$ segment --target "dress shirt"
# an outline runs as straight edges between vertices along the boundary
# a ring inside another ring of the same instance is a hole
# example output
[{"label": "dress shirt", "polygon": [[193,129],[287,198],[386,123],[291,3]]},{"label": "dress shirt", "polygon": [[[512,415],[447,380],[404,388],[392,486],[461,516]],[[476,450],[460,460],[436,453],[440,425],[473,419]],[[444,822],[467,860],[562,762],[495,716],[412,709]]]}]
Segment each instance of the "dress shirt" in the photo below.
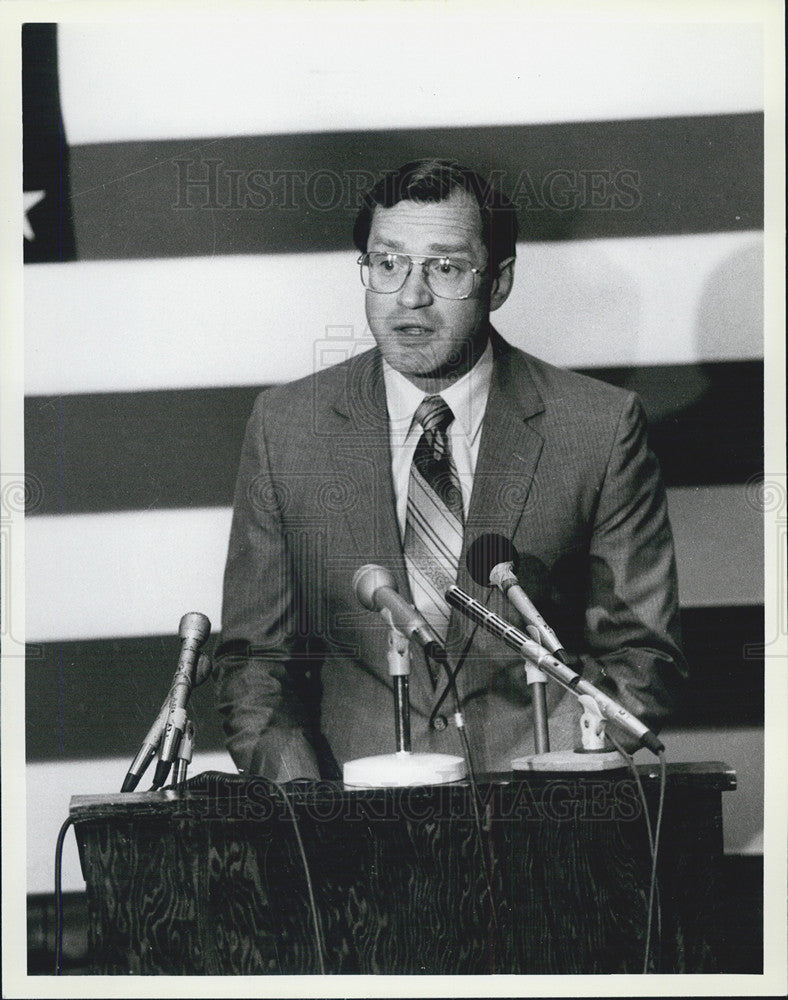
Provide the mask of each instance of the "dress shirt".
[{"label": "dress shirt", "polygon": [[409,478],[414,453],[423,430],[414,417],[416,409],[427,395],[440,395],[452,410],[455,417],[448,430],[452,454],[462,492],[464,515],[468,516],[474,473],[478,456],[482,425],[490,389],[493,365],[493,354],[489,342],[483,354],[472,369],[453,384],[437,393],[425,393],[383,360],[383,372],[389,420],[392,467],[392,477],[400,535],[403,540],[405,533]]}]

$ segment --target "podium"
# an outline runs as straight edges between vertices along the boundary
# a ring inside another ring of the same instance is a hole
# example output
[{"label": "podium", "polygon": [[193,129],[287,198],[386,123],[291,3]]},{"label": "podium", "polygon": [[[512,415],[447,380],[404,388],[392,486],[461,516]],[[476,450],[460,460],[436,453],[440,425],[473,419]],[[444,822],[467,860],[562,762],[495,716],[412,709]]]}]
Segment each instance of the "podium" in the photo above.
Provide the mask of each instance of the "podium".
[{"label": "podium", "polygon": [[[651,861],[643,811],[631,773],[625,770],[590,774],[503,773],[479,777],[483,841],[477,836],[468,781],[432,787],[352,790],[330,781],[295,784],[287,789],[306,856],[323,940],[325,971],[336,974],[636,973],[642,971]],[[72,798],[71,805],[88,899],[91,972],[99,974],[303,974],[320,972],[312,909],[293,817],[277,787],[262,780],[209,772],[192,779],[180,790]],[[654,920],[656,971],[668,973],[725,972],[726,941],[722,924],[719,880],[722,857],[722,792],[736,787],[735,773],[722,763],[669,765],[658,870],[661,935]],[[639,766],[652,816],[657,812],[658,767]],[[492,884],[488,886],[481,851],[487,856]]]}]

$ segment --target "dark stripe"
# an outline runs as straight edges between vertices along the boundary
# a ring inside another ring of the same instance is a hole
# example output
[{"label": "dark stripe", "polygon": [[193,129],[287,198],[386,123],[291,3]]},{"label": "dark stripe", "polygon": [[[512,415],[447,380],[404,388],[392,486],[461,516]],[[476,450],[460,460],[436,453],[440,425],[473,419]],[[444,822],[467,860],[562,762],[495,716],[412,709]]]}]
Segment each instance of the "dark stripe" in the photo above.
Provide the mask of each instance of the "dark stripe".
[{"label": "dark stripe", "polygon": [[259,387],[89,394],[29,398],[25,404],[26,472],[37,480],[31,490],[36,507],[28,513],[79,513],[136,509],[158,509],[230,505],[245,426]]},{"label": "dark stripe", "polygon": [[[26,473],[34,478],[29,514],[49,514],[230,505],[243,432],[258,387],[244,387],[128,393],[86,394],[28,398],[25,404]],[[651,422],[651,440],[669,486],[742,483],[762,471],[763,405],[763,364],[759,360],[698,365],[659,366],[590,370],[586,373],[639,391]]]},{"label": "dark stripe", "polygon": [[[28,646],[25,675],[26,697],[26,744],[28,761],[57,760],[118,756],[131,762],[166,696],[177,664],[180,646],[175,622],[172,636],[51,642]],[[196,751],[216,750],[224,745],[221,727],[213,700],[213,684],[210,679],[192,692],[190,708],[196,728]],[[118,791],[125,774],[118,773]]]},{"label": "dark stripe", "polygon": [[395,130],[95,144],[72,147],[71,183],[79,259],[135,258],[211,254],[308,252],[350,249],[352,224],[360,196],[383,172],[414,158],[432,156],[455,158],[498,180],[517,204],[523,238],[542,240],[748,230],[762,228],[763,116],[758,113],[602,122]]},{"label": "dark stripe", "polygon": [[696,486],[744,483],[763,472],[763,362],[754,360],[689,365],[642,366],[586,370],[586,374],[639,393],[648,417],[650,445],[659,460],[666,486]]},{"label": "dark stripe", "polygon": [[675,726],[715,726],[762,725],[764,717],[764,610],[762,605],[696,608],[682,609],[683,646],[690,668],[690,678],[684,703],[675,721]]},{"label": "dark stripe", "polygon": [[[130,763],[167,692],[177,661],[180,640],[173,636],[47,643],[30,647],[26,669],[27,760],[35,761],[119,756]],[[675,724],[685,726],[761,725],[763,721],[763,651],[757,645],[763,642],[763,608],[759,606],[688,608],[682,612],[686,654],[692,671],[687,698]],[[223,747],[223,737],[213,702],[212,681],[208,681],[193,692],[192,709],[197,729],[197,750],[215,750]],[[118,789],[125,774],[118,772]]]}]

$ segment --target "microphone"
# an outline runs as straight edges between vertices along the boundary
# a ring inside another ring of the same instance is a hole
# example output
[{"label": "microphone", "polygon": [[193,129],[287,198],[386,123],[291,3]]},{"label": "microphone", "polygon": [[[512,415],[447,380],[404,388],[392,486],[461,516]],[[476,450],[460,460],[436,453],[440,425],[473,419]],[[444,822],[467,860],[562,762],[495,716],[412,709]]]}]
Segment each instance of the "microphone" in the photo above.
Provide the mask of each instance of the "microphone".
[{"label": "microphone", "polygon": [[617,724],[656,755],[666,749],[653,732],[614,700],[583,678],[536,642],[455,586],[451,586],[444,594],[448,602],[493,635],[503,640],[508,646],[533,663],[541,670],[577,696],[582,695],[590,696],[596,703],[603,718]]},{"label": "microphone", "polygon": [[[172,687],[161,707],[155,720],[144,739],[127,773],[121,789],[121,793],[134,791],[151,761],[155,755],[165,729],[169,713]],[[197,663],[193,685],[198,686],[211,674],[211,660],[205,653],[201,653]]]},{"label": "microphone", "polygon": [[466,566],[471,577],[480,586],[496,586],[507,598],[530,627],[527,632],[537,631],[537,642],[567,666],[577,662],[563,647],[557,636],[533,604],[519,583],[515,570],[519,557],[514,545],[503,535],[490,533],[478,537],[470,546],[466,556]]},{"label": "microphone", "polygon": [[354,575],[352,585],[357,598],[362,605],[369,610],[380,612],[385,609],[390,613],[393,625],[408,637],[415,639],[427,655],[440,662],[447,663],[446,650],[439,636],[415,607],[409,604],[399,595],[395,578],[389,570],[374,564],[366,564],[358,569]]},{"label": "microphone", "polygon": [[157,789],[163,785],[176,755],[177,748],[186,726],[186,708],[196,671],[196,663],[201,648],[209,636],[211,627],[209,619],[201,613],[193,612],[183,615],[179,625],[179,634],[182,640],[178,664],[173,680],[170,698],[170,707],[152,788]]},{"label": "microphone", "polygon": [[185,781],[189,765],[193,756],[195,741],[195,726],[190,719],[186,725],[183,737],[180,742],[177,754],[177,761],[174,785],[179,786]]}]

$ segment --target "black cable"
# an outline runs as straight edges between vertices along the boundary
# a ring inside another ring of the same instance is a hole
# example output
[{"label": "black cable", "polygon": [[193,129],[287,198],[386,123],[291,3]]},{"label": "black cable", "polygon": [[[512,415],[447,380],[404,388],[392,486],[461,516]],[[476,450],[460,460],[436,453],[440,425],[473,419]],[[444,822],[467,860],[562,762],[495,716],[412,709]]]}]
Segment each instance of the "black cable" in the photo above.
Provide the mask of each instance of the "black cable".
[{"label": "black cable", "polygon": [[[666,763],[664,751],[659,751],[660,767],[660,784],[656,826],[654,836],[654,850],[653,854],[649,906],[649,914],[650,918],[653,908],[655,895],[658,891],[657,878],[657,863],[662,822],[664,811],[664,804],[666,788]],[[661,910],[658,905],[657,913],[659,938],[661,942]]]},{"label": "black cable", "polygon": [[490,901],[490,910],[495,939],[500,957],[504,955],[502,938],[495,907],[495,898],[493,890],[491,860],[487,856],[479,807],[479,792],[470,748],[456,684],[456,678],[467,654],[471,642],[469,638],[453,671],[445,658],[440,660],[448,676],[448,683],[431,717],[431,721],[447,693],[451,691],[454,707],[455,721],[460,738],[468,771],[475,829],[482,858],[483,873],[487,884]]},{"label": "black cable", "polygon": [[55,976],[61,976],[62,956],[63,920],[62,891],[62,858],[64,839],[69,828],[75,822],[70,816],[63,822],[58,835],[55,854],[55,921],[56,925],[55,932],[56,937],[55,946]]},{"label": "black cable", "polygon": [[326,971],[324,959],[325,946],[314,894],[312,881],[306,853],[300,831],[299,822],[289,795],[284,786],[274,781],[269,782],[280,792],[290,814],[297,843],[301,857],[309,899],[317,951],[320,973],[326,976]]},{"label": "black cable", "polygon": [[[456,667],[452,671],[447,661],[443,661],[442,664],[446,670],[448,677],[448,682],[432,711],[428,723],[429,730],[433,728],[433,724],[438,712],[450,691],[456,696],[456,679],[463,665],[468,653],[478,625],[474,627],[467,640],[458,660]],[[429,654],[426,658],[430,659]]]},{"label": "black cable", "polygon": [[648,973],[651,956],[651,937],[656,898],[657,926],[657,937],[660,944],[662,932],[661,911],[657,881],[657,870],[659,843],[664,805],[666,778],[666,767],[664,751],[659,753],[660,767],[660,789],[657,813],[656,830],[652,829],[648,806],[641,778],[633,758],[609,732],[607,737],[626,760],[633,774],[643,810],[650,850],[651,868],[647,909],[646,938],[645,943],[643,973]]}]

